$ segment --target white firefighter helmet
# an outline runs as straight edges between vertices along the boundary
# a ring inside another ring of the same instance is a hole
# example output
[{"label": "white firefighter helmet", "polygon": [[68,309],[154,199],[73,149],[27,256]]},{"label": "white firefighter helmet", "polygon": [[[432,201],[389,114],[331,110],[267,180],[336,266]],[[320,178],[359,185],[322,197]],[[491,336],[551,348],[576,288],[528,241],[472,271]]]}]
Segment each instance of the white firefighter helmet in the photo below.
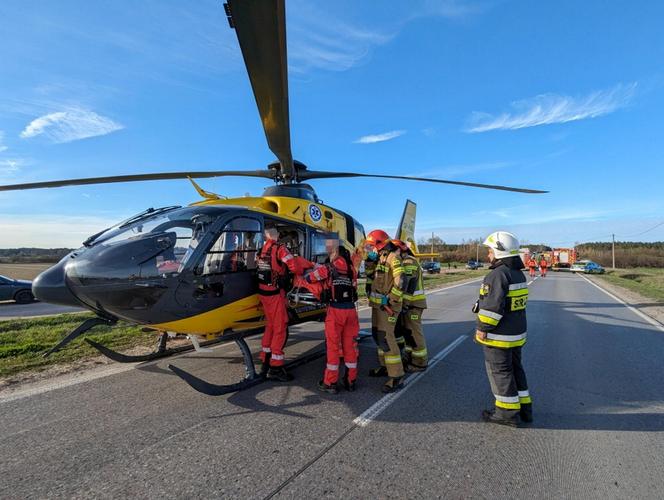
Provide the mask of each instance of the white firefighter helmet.
[{"label": "white firefighter helmet", "polygon": [[520,245],[516,236],[511,233],[503,231],[497,231],[490,234],[483,243],[483,245],[493,249],[496,259],[501,259],[515,256],[518,257]]}]

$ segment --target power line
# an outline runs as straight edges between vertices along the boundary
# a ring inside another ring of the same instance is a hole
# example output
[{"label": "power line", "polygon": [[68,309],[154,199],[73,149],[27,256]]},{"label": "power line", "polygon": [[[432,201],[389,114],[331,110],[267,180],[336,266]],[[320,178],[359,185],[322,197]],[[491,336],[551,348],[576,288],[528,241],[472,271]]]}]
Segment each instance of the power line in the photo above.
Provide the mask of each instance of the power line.
[{"label": "power line", "polygon": [[627,238],[629,238],[642,235],[647,233],[663,225],[664,225],[664,221],[663,221],[646,230],[639,233],[634,234],[626,236],[622,236],[622,237]]}]

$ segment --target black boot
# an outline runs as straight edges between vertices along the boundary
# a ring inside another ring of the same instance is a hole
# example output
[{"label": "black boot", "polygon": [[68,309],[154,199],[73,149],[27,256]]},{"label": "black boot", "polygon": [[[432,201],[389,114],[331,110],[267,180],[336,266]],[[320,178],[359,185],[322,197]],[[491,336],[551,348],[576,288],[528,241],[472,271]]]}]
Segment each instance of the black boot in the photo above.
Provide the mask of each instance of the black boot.
[{"label": "black boot", "polygon": [[383,366],[369,370],[369,376],[372,377],[382,377],[387,376],[387,371],[386,367]]},{"label": "black boot", "polygon": [[323,392],[331,394],[338,394],[339,391],[337,386],[335,385],[331,385],[325,384],[323,380],[320,380],[318,384],[318,389],[322,392]]},{"label": "black boot", "polygon": [[410,364],[404,366],[404,371],[408,373],[424,372],[427,368],[427,366],[418,366],[411,363],[408,363]]},{"label": "black boot", "polygon": [[382,389],[381,389],[383,393],[389,393],[393,392],[397,390],[403,386],[402,377],[390,377],[387,382],[383,385]]},{"label": "black boot", "polygon": [[345,389],[350,392],[354,392],[356,389],[356,381],[354,381],[350,382],[347,376],[345,376],[343,381]]},{"label": "black boot", "polygon": [[512,418],[501,418],[495,415],[495,410],[483,410],[481,417],[484,422],[491,423],[513,427],[519,427],[519,418],[517,414]]},{"label": "black boot", "polygon": [[270,367],[268,371],[266,376],[267,380],[271,380],[283,382],[287,382],[291,381],[295,378],[286,371],[284,367]]},{"label": "black boot", "polygon": [[522,422],[527,423],[532,423],[533,421],[533,415],[532,404],[522,404],[521,406],[520,413],[520,417]]},{"label": "black boot", "polygon": [[262,362],[261,368],[259,374],[262,378],[266,378],[270,367],[270,363],[271,353],[265,353],[265,356],[263,361]]}]

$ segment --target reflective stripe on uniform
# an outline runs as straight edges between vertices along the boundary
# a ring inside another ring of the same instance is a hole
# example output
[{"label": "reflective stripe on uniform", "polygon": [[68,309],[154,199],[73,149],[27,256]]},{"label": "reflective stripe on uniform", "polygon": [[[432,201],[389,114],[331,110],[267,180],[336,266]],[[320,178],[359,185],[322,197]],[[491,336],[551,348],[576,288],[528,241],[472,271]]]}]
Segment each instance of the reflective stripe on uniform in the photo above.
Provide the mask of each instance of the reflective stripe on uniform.
[{"label": "reflective stripe on uniform", "polygon": [[354,369],[357,368],[357,363],[355,362],[356,363],[345,362],[345,366],[350,369]]},{"label": "reflective stripe on uniform", "polygon": [[484,309],[480,309],[478,313],[478,319],[483,323],[488,324],[494,326],[498,325],[499,321],[504,317],[500,314]]},{"label": "reflective stripe on uniform", "polygon": [[271,359],[275,361],[285,360],[284,359],[284,355],[272,354]]},{"label": "reflective stripe on uniform", "polygon": [[395,287],[392,287],[391,291],[389,292],[398,297],[402,297],[404,292]]},{"label": "reflective stripe on uniform", "polygon": [[280,260],[285,263],[293,259],[293,256],[291,254],[287,254]]},{"label": "reflective stripe on uniform", "polygon": [[507,296],[508,297],[517,297],[528,296],[529,292],[528,289],[519,289],[521,290],[516,290],[508,291]]},{"label": "reflective stripe on uniform", "polygon": [[487,346],[503,348],[510,348],[523,346],[526,342],[526,331],[522,334],[516,335],[500,335],[489,333],[487,333],[487,339],[481,339],[476,336],[475,339],[477,342]]},{"label": "reflective stripe on uniform", "polygon": [[512,410],[519,410],[521,406],[521,405],[518,401],[515,403],[507,403],[496,400],[495,402],[495,406],[500,408]]},{"label": "reflective stripe on uniform", "polygon": [[386,364],[400,364],[402,363],[402,359],[400,355],[386,355],[384,359]]},{"label": "reflective stripe on uniform", "polygon": [[405,342],[405,338],[402,336],[398,337],[395,338],[397,339],[395,339],[397,343],[403,343]]},{"label": "reflective stripe on uniform", "polygon": [[262,351],[266,353],[271,353],[271,348],[269,347],[262,347]]},{"label": "reflective stripe on uniform", "polygon": [[339,367],[339,365],[327,364],[326,366],[327,370],[334,371],[338,371]]},{"label": "reflective stripe on uniform", "polygon": [[503,396],[494,394],[495,400],[495,406],[506,409],[520,409],[519,396]]},{"label": "reflective stripe on uniform", "polygon": [[392,323],[396,323],[397,319],[397,316],[388,316],[388,322]]},{"label": "reflective stripe on uniform", "polygon": [[426,348],[422,348],[424,349],[417,349],[412,351],[412,356],[422,358],[424,358],[428,356],[428,352]]},{"label": "reflective stripe on uniform", "polygon": [[531,404],[532,402],[532,398],[531,398],[528,390],[524,391],[518,391],[519,402],[522,404]]},{"label": "reflective stripe on uniform", "polygon": [[509,286],[509,290],[517,290],[526,289],[528,288],[528,284],[525,282],[521,283],[511,284]]}]

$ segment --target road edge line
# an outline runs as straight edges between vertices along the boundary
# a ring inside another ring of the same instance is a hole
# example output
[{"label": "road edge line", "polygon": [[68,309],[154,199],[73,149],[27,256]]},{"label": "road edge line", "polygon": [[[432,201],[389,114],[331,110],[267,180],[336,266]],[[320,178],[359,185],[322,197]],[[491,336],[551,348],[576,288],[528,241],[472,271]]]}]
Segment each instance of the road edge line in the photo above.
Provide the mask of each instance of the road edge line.
[{"label": "road edge line", "polygon": [[421,378],[437,364],[449,354],[465,340],[469,336],[463,335],[460,336],[447,346],[435,356],[431,360],[428,367],[427,372],[421,372],[410,376],[405,379],[403,388],[398,391],[386,395],[375,403],[352,421],[357,427],[366,427],[381,414],[392,404],[398,399]]},{"label": "road edge line", "polygon": [[583,275],[578,275],[583,279],[619,303],[620,303],[636,314],[638,316],[645,320],[652,325],[656,327],[661,331],[664,332],[664,325],[655,319],[636,308],[617,296],[602,287],[598,284]]}]

